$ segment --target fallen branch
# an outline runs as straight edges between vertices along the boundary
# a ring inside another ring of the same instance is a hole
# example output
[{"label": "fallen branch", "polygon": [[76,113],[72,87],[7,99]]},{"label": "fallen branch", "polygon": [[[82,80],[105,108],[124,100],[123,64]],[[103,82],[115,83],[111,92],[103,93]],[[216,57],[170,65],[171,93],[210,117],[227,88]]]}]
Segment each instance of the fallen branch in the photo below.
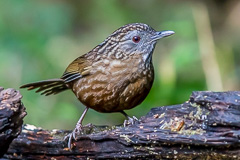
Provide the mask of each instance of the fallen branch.
[{"label": "fallen branch", "polygon": [[23,119],[26,115],[25,108],[21,102],[22,97],[20,93],[14,89],[8,89],[4,90],[1,86],[0,89],[0,143],[0,157],[4,156],[3,155],[7,150],[9,146],[13,139],[17,137],[21,132],[22,129]]},{"label": "fallen branch", "polygon": [[70,131],[58,130],[49,131],[29,125],[25,125],[21,135],[13,141],[8,151],[3,158],[28,159],[40,159],[44,158],[51,159],[70,159],[85,158],[103,159],[107,158],[112,159],[116,158],[131,159],[135,158],[142,159],[163,159],[167,158],[190,159],[230,159],[239,158],[240,154],[240,92],[193,92],[189,100],[183,104],[177,105],[154,108],[145,116],[141,118],[139,123],[125,127],[120,126],[108,127],[102,127],[90,125],[84,127],[84,134],[77,136],[78,140],[74,143],[74,147],[71,151],[67,147],[67,142],[62,139]]}]

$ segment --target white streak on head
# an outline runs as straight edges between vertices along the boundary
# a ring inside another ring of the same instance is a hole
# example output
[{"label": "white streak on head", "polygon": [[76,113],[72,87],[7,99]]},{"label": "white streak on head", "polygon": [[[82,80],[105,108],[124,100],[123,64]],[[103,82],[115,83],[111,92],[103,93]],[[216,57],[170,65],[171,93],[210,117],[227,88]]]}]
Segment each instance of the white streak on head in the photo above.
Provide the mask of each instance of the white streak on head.
[{"label": "white streak on head", "polygon": [[149,57],[149,54],[146,53],[142,55],[144,62],[146,62]]}]

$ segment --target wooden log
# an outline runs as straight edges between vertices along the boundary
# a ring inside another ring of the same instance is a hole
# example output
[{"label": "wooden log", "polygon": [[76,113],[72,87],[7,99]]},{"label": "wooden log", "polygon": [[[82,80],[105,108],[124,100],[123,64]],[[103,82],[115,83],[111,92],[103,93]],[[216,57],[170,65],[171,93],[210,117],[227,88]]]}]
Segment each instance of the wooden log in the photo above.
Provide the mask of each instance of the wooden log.
[{"label": "wooden log", "polygon": [[14,89],[8,89],[4,90],[1,86],[0,88],[0,143],[0,157],[4,156],[3,155],[7,150],[9,146],[13,139],[17,137],[21,132],[22,128],[23,120],[26,114],[24,105],[20,102],[22,97],[20,93]]},{"label": "wooden log", "polygon": [[141,117],[138,123],[126,127],[120,126],[115,126],[111,127],[105,126],[100,127],[92,125],[85,126],[82,134],[78,136],[72,150],[67,149],[67,142],[63,140],[64,136],[71,131],[57,130],[49,131],[29,125],[25,125],[21,135],[13,141],[8,151],[3,157],[7,159],[88,159],[164,159],[168,158],[187,159],[238,159],[240,156],[240,92],[193,92],[189,100],[182,104],[170,106],[166,106],[154,108],[145,116]]}]

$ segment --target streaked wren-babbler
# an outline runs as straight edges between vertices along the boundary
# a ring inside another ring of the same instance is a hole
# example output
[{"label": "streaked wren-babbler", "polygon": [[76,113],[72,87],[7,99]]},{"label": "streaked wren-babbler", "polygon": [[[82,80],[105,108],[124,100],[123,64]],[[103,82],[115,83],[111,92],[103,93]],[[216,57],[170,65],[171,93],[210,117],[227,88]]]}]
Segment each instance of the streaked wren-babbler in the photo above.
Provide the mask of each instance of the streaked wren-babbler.
[{"label": "streaked wren-babbler", "polygon": [[152,55],[156,44],[159,39],[172,35],[174,31],[163,31],[159,32],[154,30],[153,28],[146,24],[140,23],[134,23],[125,25],[115,31],[100,44],[87,53],[74,60],[66,69],[61,78],[57,79],[50,79],[24,85],[20,88],[27,88],[30,90],[37,88],[36,92],[41,92],[42,95],[46,95],[57,94],[68,89],[71,89],[78,99],[85,107],[84,111],[76,125],[75,129],[67,136],[68,140],[68,147],[71,148],[72,139],[76,139],[76,134],[80,133],[82,129],[82,122],[89,108],[93,109],[99,112],[105,113],[118,112],[122,113],[128,120],[133,120],[123,111],[135,107],[143,101],[148,94],[152,86],[154,78],[154,70],[152,62]]}]

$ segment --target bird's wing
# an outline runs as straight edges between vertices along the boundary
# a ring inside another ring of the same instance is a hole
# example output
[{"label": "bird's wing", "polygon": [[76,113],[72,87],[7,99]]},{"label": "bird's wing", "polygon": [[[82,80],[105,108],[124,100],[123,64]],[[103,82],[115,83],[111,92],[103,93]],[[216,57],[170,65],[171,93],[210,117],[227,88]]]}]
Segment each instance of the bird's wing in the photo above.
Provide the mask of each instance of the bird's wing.
[{"label": "bird's wing", "polygon": [[91,62],[87,60],[83,57],[80,57],[78,58],[71,63],[67,68],[61,78],[62,79],[66,82],[64,83],[68,83],[78,79],[84,76],[85,76],[89,75],[92,68],[91,63]]}]

